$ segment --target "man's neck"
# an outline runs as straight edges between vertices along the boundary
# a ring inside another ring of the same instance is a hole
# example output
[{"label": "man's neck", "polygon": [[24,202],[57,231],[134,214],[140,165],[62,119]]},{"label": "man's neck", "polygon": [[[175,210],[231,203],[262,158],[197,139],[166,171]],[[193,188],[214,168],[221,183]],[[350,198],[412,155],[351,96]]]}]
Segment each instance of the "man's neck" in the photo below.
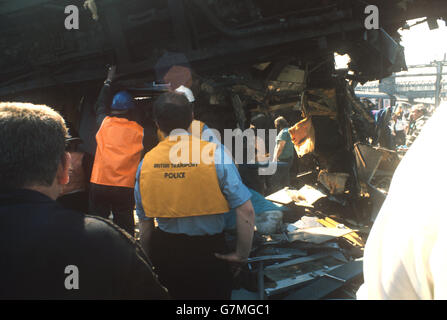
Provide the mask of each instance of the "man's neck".
[{"label": "man's neck", "polygon": [[24,189],[35,191],[45,195],[53,200],[55,200],[59,197],[60,193],[59,187],[58,189],[54,184],[51,186],[40,186],[42,185],[30,186],[24,187]]}]

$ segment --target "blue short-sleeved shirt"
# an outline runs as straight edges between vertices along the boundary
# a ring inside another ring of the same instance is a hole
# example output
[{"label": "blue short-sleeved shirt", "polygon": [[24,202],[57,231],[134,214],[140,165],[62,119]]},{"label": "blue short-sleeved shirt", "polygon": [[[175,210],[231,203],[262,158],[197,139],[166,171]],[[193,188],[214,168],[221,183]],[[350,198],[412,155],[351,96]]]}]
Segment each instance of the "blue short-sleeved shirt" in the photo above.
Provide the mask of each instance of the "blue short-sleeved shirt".
[{"label": "blue short-sleeved shirt", "polygon": [[284,128],[286,129],[281,130],[276,139],[277,144],[280,141],[285,141],[285,144],[283,150],[279,156],[278,159],[280,161],[288,161],[293,158],[294,148],[290,135],[288,131],[289,128]]},{"label": "blue short-sleeved shirt", "polygon": [[[216,171],[220,188],[228,203],[230,209],[234,209],[243,204],[251,198],[251,194],[247,187],[243,184],[239,173],[230,156],[224,150],[224,146],[217,141],[211,141],[216,143],[218,146],[215,153],[215,163]],[[221,214],[176,218],[156,218],[159,227],[162,231],[179,234],[186,234],[191,236],[206,235],[211,235],[220,233],[224,230],[225,224],[225,218],[223,213]],[[146,217],[142,204],[139,184],[139,180],[142,163],[141,161],[136,174],[135,194],[136,210],[137,214],[140,220],[147,220],[151,218]]]}]

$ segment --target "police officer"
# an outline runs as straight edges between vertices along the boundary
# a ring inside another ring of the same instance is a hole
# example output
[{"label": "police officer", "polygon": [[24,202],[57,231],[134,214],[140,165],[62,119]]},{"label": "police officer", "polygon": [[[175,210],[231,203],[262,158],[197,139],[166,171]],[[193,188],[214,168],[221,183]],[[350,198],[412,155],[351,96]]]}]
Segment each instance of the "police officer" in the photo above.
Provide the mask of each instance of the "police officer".
[{"label": "police officer", "polygon": [[132,110],[135,106],[132,95],[125,91],[120,91],[114,97],[110,109],[109,115],[106,108],[107,98],[110,94],[110,86],[114,73],[114,67],[110,71],[97,103],[96,109],[98,123],[100,127],[96,135],[97,148],[91,176],[90,199],[90,210],[92,214],[107,218],[112,213],[114,222],[134,237],[134,221],[133,212],[135,204],[133,193],[135,182],[135,176],[141,157],[143,149],[143,129],[133,118]]},{"label": "police officer", "polygon": [[[220,137],[216,136],[215,131],[210,128],[203,122],[199,120],[194,119],[194,114],[193,119],[187,131],[199,139],[203,139],[214,143],[221,144]],[[178,93],[184,94],[190,103],[195,103],[195,98],[192,91],[188,88],[183,85],[174,90]],[[165,140],[166,136],[158,127],[157,132],[157,137],[159,142]]]},{"label": "police officer", "polygon": [[[146,154],[138,170],[135,191],[137,213],[140,219],[141,242],[152,261],[161,281],[168,289],[174,299],[230,299],[232,287],[231,266],[236,271],[246,260],[250,253],[254,228],[254,211],[250,200],[251,194],[241,180],[236,167],[221,145],[200,139],[187,132],[193,118],[192,106],[183,94],[169,92],[160,96],[154,104],[154,116],[157,125],[168,137]],[[225,224],[224,213],[233,208],[237,211],[237,247],[228,251],[223,233]],[[173,132],[174,129],[183,129],[182,132]],[[157,222],[157,228],[154,227],[154,218]],[[175,159],[178,154],[180,159]]]}]

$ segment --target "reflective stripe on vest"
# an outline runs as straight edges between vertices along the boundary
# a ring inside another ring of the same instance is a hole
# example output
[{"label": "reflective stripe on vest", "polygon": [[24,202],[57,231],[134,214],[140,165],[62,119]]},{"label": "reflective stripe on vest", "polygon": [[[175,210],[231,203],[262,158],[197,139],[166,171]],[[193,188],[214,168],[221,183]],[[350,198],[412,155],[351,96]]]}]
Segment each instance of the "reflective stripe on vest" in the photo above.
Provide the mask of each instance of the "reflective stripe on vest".
[{"label": "reflective stripe on vest", "polygon": [[84,170],[82,164],[85,153],[81,152],[70,152],[71,160],[70,168],[69,173],[69,183],[63,186],[61,196],[64,195],[87,190],[87,183]]},{"label": "reflective stripe on vest", "polygon": [[97,146],[91,178],[91,182],[97,184],[111,186],[117,186],[134,188],[135,182],[135,177],[141,157],[143,146],[142,142],[143,138],[143,128],[135,122],[124,118],[112,117],[106,117],[103,122],[96,136]]},{"label": "reflective stripe on vest", "polygon": [[[192,134],[194,136],[200,139],[204,128],[205,123],[204,123],[201,121],[197,120],[193,120],[188,130],[188,132]],[[163,141],[166,137],[163,132],[159,129],[157,129],[157,134],[158,140],[159,142]]]},{"label": "reflective stripe on vest", "polygon": [[[229,211],[228,204],[220,188],[214,162],[214,155],[217,145],[213,143],[200,140],[189,135],[177,136],[177,141],[172,141],[168,138],[161,142],[145,156],[141,169],[140,178],[140,190],[143,208],[147,217],[173,218],[197,216],[225,213]],[[185,150],[189,152],[190,161],[183,161],[179,164],[174,164],[169,160],[173,150]],[[192,152],[197,146],[202,155],[202,152],[207,154],[207,159],[203,159],[196,162],[191,161],[193,157]]]}]

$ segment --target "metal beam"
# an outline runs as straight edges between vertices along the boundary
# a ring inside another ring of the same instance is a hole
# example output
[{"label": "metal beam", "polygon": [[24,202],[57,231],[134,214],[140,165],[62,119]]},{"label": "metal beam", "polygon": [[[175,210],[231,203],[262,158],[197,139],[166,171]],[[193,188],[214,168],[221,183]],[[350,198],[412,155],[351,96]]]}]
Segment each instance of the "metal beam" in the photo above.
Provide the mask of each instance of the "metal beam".
[{"label": "metal beam", "polygon": [[284,300],[318,300],[323,298],[332,292],[342,287],[350,281],[361,276],[363,271],[363,260],[356,260],[341,266],[335,269],[313,283],[286,296]]},{"label": "metal beam", "polygon": [[[436,76],[439,74],[435,73],[428,73],[424,74],[410,74],[394,75],[389,78],[391,78],[411,77],[421,77],[432,76]],[[447,73],[444,73],[441,75],[446,76],[447,76]]]},{"label": "metal beam", "polygon": [[179,50],[183,52],[187,52],[191,50],[191,39],[190,35],[188,31],[188,26],[186,21],[184,5],[183,0],[168,0],[168,3],[171,16],[171,19],[178,47]]},{"label": "metal beam", "polygon": [[[62,0],[9,0],[0,2],[0,15],[7,15],[16,13],[26,9],[31,9],[29,8],[37,7],[48,4],[56,4],[60,6],[65,6],[73,4],[77,5],[80,7],[82,3],[72,3],[75,1],[66,0],[62,1]],[[120,0],[102,0],[102,5],[108,5]]]},{"label": "metal beam", "polygon": [[106,16],[107,24],[109,31],[109,39],[115,51],[117,62],[119,65],[126,64],[130,62],[130,54],[127,45],[125,34],[123,28],[122,19],[122,15],[117,6],[109,6],[106,10]]},{"label": "metal beam", "polygon": [[50,2],[50,0],[35,0],[31,1],[27,0],[15,0],[13,1],[6,1],[1,3],[0,6],[0,15],[6,15],[18,12],[33,7],[37,7],[45,4]]}]

